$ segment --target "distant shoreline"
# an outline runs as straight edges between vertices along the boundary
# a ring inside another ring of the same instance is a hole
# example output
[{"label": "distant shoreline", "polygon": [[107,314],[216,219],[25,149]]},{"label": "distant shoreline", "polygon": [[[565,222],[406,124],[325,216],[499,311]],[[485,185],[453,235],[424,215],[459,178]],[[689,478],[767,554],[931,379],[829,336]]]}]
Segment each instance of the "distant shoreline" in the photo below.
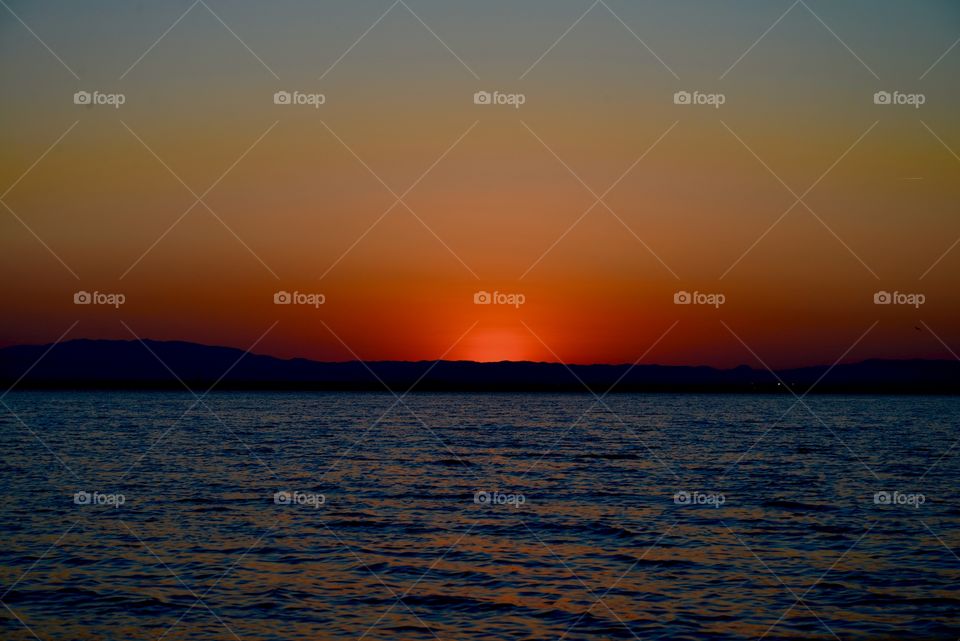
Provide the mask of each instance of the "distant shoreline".
[{"label": "distant shoreline", "polygon": [[526,362],[418,361],[322,362],[303,359],[285,359],[246,353],[238,349],[175,341],[124,341],[79,339],[52,345],[25,345],[0,348],[0,386],[5,389],[32,390],[139,390],[148,391],[205,390],[230,391],[405,392],[512,393],[567,393],[794,394],[960,395],[960,360],[868,360],[856,363],[786,369],[774,372],[746,366],[732,368],[650,365],[566,365],[559,363]]},{"label": "distant shoreline", "polygon": [[[271,394],[298,393],[337,394],[393,394],[410,397],[421,395],[461,394],[468,395],[557,395],[572,396],[581,395],[588,399],[593,399],[595,394],[599,396],[636,395],[719,396],[761,396],[793,398],[792,394],[785,390],[725,389],[712,388],[632,389],[598,390],[550,388],[422,388],[418,387],[409,391],[400,388],[372,387],[331,387],[255,386],[219,385],[210,390],[209,394],[237,394],[259,392]],[[113,392],[123,393],[134,392],[169,394],[193,392],[202,395],[209,389],[209,385],[190,385],[190,391],[182,385],[80,385],[72,383],[45,385],[34,385],[21,383],[8,393],[12,396],[19,392],[73,392],[80,393]],[[859,389],[831,388],[822,390],[816,389],[810,392],[794,389],[794,393],[805,398],[834,396],[921,397],[960,397],[960,391],[950,389],[929,391],[892,389],[888,390],[869,388]],[[11,386],[11,381],[0,381],[0,385]]]}]

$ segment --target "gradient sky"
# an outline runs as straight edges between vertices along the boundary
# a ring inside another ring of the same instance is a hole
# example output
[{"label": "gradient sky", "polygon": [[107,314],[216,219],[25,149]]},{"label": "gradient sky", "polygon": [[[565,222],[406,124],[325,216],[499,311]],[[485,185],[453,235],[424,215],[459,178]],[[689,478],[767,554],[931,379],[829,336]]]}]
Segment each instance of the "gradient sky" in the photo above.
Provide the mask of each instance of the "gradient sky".
[{"label": "gradient sky", "polygon": [[[78,321],[66,337],[179,339],[233,346],[262,353],[323,359],[526,359],[573,362],[633,362],[788,366],[877,357],[949,358],[960,349],[960,245],[945,255],[960,233],[960,45],[943,56],[960,36],[960,4],[952,1],[617,1],[382,1],[30,2],[6,0],[12,12],[0,6],[0,194],[1,344],[51,342]],[[319,109],[272,104],[277,89],[324,93],[328,102]],[[120,309],[72,304],[75,290],[122,292],[128,301]],[[719,109],[674,105],[675,91],[723,92],[727,102]],[[77,90],[124,93],[122,108],[77,106],[71,99]],[[473,105],[477,90],[524,93],[523,108]],[[322,308],[273,305],[276,290],[324,293]],[[722,308],[673,305],[677,290],[724,293]],[[924,293],[922,308],[873,305],[877,290]],[[924,93],[923,108],[874,105],[877,90]],[[523,293],[523,307],[473,305],[476,290]],[[171,226],[228,169],[203,202]],[[400,205],[388,207],[431,167]],[[775,223],[814,182],[804,201]],[[622,176],[600,205],[587,209]]]}]

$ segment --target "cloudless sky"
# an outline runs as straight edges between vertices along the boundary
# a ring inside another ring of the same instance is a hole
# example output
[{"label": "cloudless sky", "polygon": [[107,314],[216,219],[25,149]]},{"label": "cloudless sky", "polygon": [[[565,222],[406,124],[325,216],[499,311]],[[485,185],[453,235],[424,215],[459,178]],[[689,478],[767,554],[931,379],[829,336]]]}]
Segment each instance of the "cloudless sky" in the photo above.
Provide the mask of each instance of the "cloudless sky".
[{"label": "cloudless sky", "polygon": [[[0,344],[34,343],[76,337],[179,339],[320,359],[528,359],[573,362],[634,362],[788,366],[875,357],[949,358],[960,349],[960,246],[948,252],[960,235],[960,45],[960,4],[947,0],[665,1],[308,1],[102,2],[8,0],[0,10],[0,222]],[[124,293],[122,308],[72,304],[76,290]],[[277,290],[324,293],[323,307],[273,305]],[[523,93],[522,107],[474,105],[474,91]],[[722,107],[674,105],[675,91],[723,93]],[[124,94],[121,108],[73,104],[79,90]],[[273,104],[277,90],[325,94],[322,107]],[[473,304],[478,290],[524,294],[522,307]],[[873,304],[878,290],[924,294],[922,307]],[[724,294],[721,307],[673,304],[680,290]],[[873,104],[876,91],[924,94],[922,107]]]}]

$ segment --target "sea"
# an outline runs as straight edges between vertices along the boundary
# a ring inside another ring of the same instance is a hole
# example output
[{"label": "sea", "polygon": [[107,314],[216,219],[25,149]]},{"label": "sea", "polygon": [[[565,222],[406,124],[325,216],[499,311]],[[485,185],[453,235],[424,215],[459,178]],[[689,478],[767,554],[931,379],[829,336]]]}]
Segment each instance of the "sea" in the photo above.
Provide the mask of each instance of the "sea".
[{"label": "sea", "polygon": [[565,394],[71,392],[13,391],[0,403],[0,639],[300,640],[510,640],[959,639],[960,623],[960,398],[932,396]]}]

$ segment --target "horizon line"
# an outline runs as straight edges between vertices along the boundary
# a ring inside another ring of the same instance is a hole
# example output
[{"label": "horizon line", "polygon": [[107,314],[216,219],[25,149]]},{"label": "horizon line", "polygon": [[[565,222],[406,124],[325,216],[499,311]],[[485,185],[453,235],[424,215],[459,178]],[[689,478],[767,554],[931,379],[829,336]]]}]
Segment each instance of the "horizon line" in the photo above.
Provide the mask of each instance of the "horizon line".
[{"label": "horizon line", "polygon": [[769,371],[773,372],[860,364],[873,361],[888,362],[951,362],[956,359],[915,357],[897,358],[869,357],[858,360],[840,361],[832,364],[820,363],[776,368],[769,368],[762,364],[758,366],[744,363],[728,367],[721,367],[703,364],[668,364],[652,362],[595,362],[591,363],[537,360],[510,360],[482,361],[466,359],[423,358],[414,360],[394,359],[372,359],[354,358],[343,360],[321,360],[304,356],[285,357],[267,353],[256,352],[228,345],[211,344],[179,339],[125,338],[120,339],[79,337],[61,341],[42,343],[20,343],[0,345],[0,351],[15,348],[24,348],[31,347],[51,349],[56,346],[79,342],[133,343],[177,343],[205,348],[230,350],[242,353],[246,356],[258,356],[283,361],[294,361],[299,360],[322,364],[379,363],[400,363],[409,364],[432,363],[466,363],[480,365],[517,364],[552,365],[567,367],[628,367],[703,368],[721,371],[730,371],[744,368],[761,371]]}]

